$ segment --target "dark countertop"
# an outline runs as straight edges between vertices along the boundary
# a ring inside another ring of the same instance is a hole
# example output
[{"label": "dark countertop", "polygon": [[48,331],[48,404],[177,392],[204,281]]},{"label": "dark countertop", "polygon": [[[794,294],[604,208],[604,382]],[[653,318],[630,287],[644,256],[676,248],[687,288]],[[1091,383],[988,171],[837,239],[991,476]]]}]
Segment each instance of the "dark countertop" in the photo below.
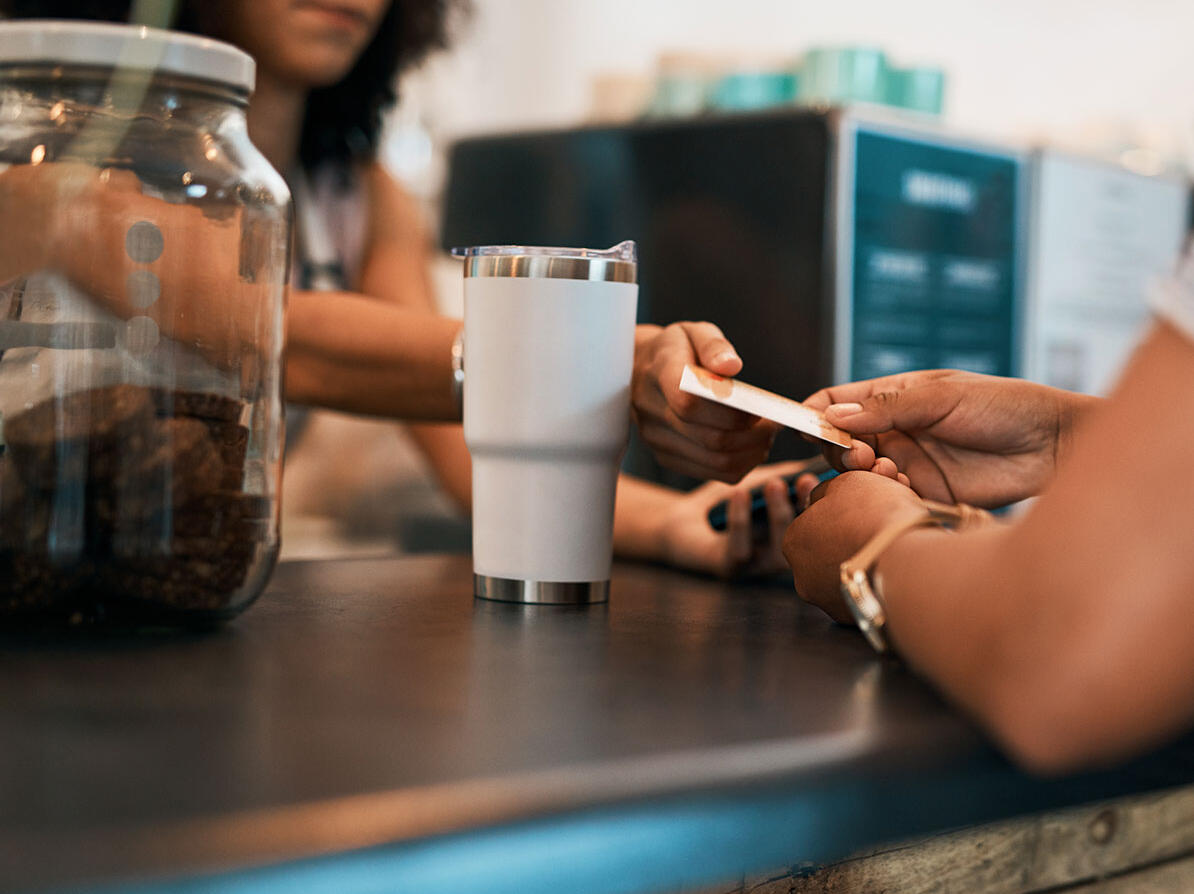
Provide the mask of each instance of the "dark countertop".
[{"label": "dark countertop", "polygon": [[654,567],[618,565],[610,604],[586,608],[525,607],[473,601],[469,558],[461,556],[282,564],[260,602],[222,630],[178,635],[2,635],[0,645],[0,891],[17,891],[152,882],[153,890],[193,890],[177,880],[202,876],[205,890],[240,890],[274,882],[286,890],[548,891],[646,890],[719,881],[746,872],[836,857],[863,845],[1048,807],[1194,781],[1193,748],[1180,744],[1125,769],[1048,782],[1025,777],[996,755],[969,725],[899,664],[874,658],[858,635],[801,606],[784,585],[727,585]]}]

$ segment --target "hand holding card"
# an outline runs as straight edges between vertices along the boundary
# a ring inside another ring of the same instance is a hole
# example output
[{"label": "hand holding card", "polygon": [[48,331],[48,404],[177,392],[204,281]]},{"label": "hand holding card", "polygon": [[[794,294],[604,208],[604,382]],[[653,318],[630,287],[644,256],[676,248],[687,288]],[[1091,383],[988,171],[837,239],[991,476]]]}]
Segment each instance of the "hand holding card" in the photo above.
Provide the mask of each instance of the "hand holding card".
[{"label": "hand holding card", "polygon": [[775,422],[836,446],[849,449],[852,443],[851,436],[827,422],[823,414],[797,401],[731,378],[726,378],[696,367],[685,365],[680,382],[680,390]]}]

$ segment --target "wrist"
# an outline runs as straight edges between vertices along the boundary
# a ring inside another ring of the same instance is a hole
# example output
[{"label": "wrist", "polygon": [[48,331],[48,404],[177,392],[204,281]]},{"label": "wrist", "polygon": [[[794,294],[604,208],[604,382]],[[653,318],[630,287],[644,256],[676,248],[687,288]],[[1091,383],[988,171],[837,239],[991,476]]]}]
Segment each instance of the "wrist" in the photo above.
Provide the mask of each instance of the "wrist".
[{"label": "wrist", "polygon": [[[859,628],[875,651],[882,653],[889,651],[889,643],[886,631],[888,612],[884,583],[880,576],[879,565],[901,540],[907,541],[912,533],[931,528],[940,537],[946,529],[957,531],[989,526],[994,519],[989,513],[965,504],[946,504],[925,500],[923,511],[901,514],[876,532],[864,546],[840,565],[840,585],[842,597]],[[891,571],[890,563],[883,566]]]},{"label": "wrist", "polygon": [[882,589],[875,576],[879,560],[897,540],[908,535],[913,530],[937,524],[931,512],[926,510],[890,520],[867,541],[862,548],[840,565],[839,572],[840,595],[856,625],[871,647],[880,654],[887,653],[891,647],[886,633],[887,617],[886,603],[882,596]]},{"label": "wrist", "polygon": [[907,581],[916,580],[918,576],[923,580],[923,571],[926,566],[925,556],[932,556],[934,552],[940,549],[942,543],[954,535],[941,526],[925,526],[908,530],[888,547],[874,564],[871,576],[876,594],[886,609],[889,623],[892,613],[898,614],[901,593]]},{"label": "wrist", "polygon": [[667,536],[669,503],[675,500],[678,493],[646,481],[623,474],[619,476],[616,496],[613,537],[614,551],[619,557],[653,561],[668,561],[672,558]]}]

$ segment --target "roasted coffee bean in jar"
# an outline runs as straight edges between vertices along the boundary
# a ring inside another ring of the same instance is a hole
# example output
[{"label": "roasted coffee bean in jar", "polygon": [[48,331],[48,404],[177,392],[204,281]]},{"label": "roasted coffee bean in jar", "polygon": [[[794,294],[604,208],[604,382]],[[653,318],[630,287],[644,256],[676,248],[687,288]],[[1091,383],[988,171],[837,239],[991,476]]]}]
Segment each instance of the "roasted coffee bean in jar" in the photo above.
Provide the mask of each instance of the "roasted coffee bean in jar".
[{"label": "roasted coffee bean in jar", "polygon": [[276,559],[281,435],[281,357],[290,197],[283,181],[248,139],[244,113],[255,75],[251,58],[229,45],[172,32],[96,23],[27,21],[0,24],[0,624],[200,623],[233,616],[260,594]]}]

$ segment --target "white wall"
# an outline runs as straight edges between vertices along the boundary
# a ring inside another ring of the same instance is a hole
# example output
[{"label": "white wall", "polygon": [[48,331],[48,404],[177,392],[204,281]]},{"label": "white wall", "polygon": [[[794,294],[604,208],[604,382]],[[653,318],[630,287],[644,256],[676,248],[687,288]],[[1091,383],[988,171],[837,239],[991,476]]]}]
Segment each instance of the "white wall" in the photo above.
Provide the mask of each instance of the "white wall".
[{"label": "white wall", "polygon": [[795,56],[810,45],[863,44],[883,47],[900,64],[919,62],[941,65],[948,71],[947,119],[965,130],[1013,138],[1103,142],[1126,133],[1145,143],[1187,152],[1194,136],[1194,3],[1183,0],[732,0],[475,0],[476,14],[451,55],[437,59],[408,86],[421,117],[440,138],[466,133],[575,122],[589,109],[591,78],[608,71],[651,72],[659,51],[682,50],[776,57]]}]

